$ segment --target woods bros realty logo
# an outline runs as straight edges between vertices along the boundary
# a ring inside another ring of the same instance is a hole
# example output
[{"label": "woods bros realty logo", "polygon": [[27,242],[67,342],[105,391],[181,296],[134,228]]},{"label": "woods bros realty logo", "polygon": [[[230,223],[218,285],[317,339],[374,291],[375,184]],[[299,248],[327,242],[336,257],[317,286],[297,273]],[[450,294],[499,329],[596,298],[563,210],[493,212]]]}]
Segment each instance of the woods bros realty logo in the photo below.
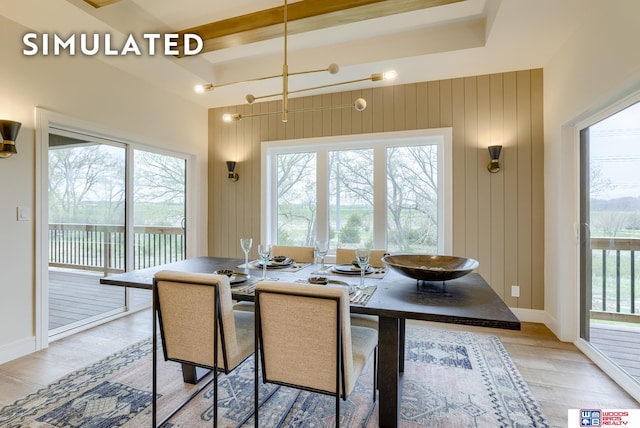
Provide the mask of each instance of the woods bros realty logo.
[{"label": "woods bros realty logo", "polygon": [[187,56],[199,54],[203,47],[203,41],[201,37],[195,34],[173,34],[145,33],[138,38],[130,33],[124,42],[118,43],[114,41],[111,34],[87,33],[72,34],[66,37],[55,34],[44,33],[40,34],[32,32],[23,35],[23,55],[28,56],[40,55],[45,56],[58,56],[65,53],[71,56],[79,55],[92,56],[102,54],[109,56],[125,56],[129,55],[138,56],[146,55],[153,56],[157,55],[174,56],[182,55]]},{"label": "woods bros realty logo", "polygon": [[595,409],[569,409],[568,416],[568,427],[614,427],[618,426],[625,427],[640,427],[640,409],[625,410]]}]

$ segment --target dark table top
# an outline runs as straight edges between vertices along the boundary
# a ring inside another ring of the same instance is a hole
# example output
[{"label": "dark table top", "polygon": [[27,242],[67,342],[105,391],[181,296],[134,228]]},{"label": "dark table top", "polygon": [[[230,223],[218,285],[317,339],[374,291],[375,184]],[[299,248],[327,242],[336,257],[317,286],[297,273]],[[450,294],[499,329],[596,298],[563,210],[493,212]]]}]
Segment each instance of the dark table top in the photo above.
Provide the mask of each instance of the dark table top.
[{"label": "dark table top", "polygon": [[[382,279],[367,278],[367,285],[377,285],[376,291],[365,305],[351,305],[351,312],[401,319],[411,319],[518,330],[521,323],[479,273],[472,273],[450,281],[431,283],[419,283],[392,270]],[[244,263],[244,259],[237,259],[214,257],[199,257],[169,264],[105,277],[100,280],[101,284],[151,289],[154,272],[167,269],[186,272],[203,273],[211,273],[218,269],[233,269],[259,278],[261,271],[238,269],[237,266]],[[318,265],[312,265],[295,272],[287,272],[280,270],[269,270],[268,275],[283,281],[294,281],[308,278]],[[233,297],[238,300],[252,300],[252,296],[234,293]],[[360,277],[348,278],[341,276],[334,279],[356,283]]]}]

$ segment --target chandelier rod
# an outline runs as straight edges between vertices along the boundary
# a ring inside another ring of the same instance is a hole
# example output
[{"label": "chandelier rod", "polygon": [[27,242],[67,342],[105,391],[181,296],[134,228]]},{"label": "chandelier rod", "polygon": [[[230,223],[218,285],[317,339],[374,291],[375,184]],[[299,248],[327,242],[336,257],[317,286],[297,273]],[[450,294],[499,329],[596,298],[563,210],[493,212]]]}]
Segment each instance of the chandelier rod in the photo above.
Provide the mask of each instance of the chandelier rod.
[{"label": "chandelier rod", "polygon": [[288,118],[287,116],[288,104],[288,74],[287,51],[288,47],[287,43],[288,15],[288,1],[284,0],[284,55],[282,76],[283,78],[282,101],[282,122],[287,122]]}]

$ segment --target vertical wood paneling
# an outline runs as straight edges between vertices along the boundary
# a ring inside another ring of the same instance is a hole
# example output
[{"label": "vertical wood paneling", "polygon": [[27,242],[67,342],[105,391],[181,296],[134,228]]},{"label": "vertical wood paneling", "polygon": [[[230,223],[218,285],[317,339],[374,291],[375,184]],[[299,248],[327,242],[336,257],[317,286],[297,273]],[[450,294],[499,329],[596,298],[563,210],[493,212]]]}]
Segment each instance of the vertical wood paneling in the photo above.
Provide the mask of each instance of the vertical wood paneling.
[{"label": "vertical wood paneling", "polygon": [[367,101],[367,108],[360,114],[362,118],[362,133],[369,133],[373,132],[373,109],[370,104],[373,98],[373,89],[364,89],[361,93],[361,97]]},{"label": "vertical wood paneling", "polygon": [[405,103],[404,107],[405,123],[405,129],[410,130],[417,129],[417,110],[416,99],[417,95],[416,84],[412,84],[410,85],[404,85],[405,89]]},{"label": "vertical wood paneling", "polygon": [[[543,267],[543,135],[542,70],[524,71],[375,88],[291,99],[290,110],[318,108],[324,106],[351,103],[359,97],[366,98],[369,107],[362,113],[350,108],[289,113],[289,122],[283,125],[278,114],[251,118],[225,125],[220,119],[223,112],[260,113],[281,111],[280,100],[248,106],[212,109],[209,116],[209,254],[240,257],[239,237],[253,236],[255,248],[260,241],[260,157],[262,141],[443,127],[452,126],[453,144],[453,254],[478,258],[481,273],[511,307],[542,309],[544,300]],[[485,167],[489,161],[487,146],[502,144],[501,171],[491,175]],[[240,180],[235,183],[227,181],[225,161],[237,157]],[[511,285],[521,285],[521,298],[510,298]]]},{"label": "vertical wood paneling", "polygon": [[518,279],[521,291],[520,302],[529,308],[531,301],[532,263],[531,257],[532,253],[532,210],[531,171],[532,167],[531,158],[531,99],[530,94],[531,88],[529,71],[517,72],[517,99],[518,147],[518,253]]},{"label": "vertical wood paneling", "polygon": [[531,308],[544,308],[544,240],[542,231],[544,230],[544,139],[543,110],[543,69],[531,70],[531,109],[532,165],[531,177],[532,185],[532,240],[531,244],[532,254],[532,292]]},{"label": "vertical wood paneling", "polygon": [[452,94],[451,92],[452,84],[451,80],[443,80],[439,82],[438,90],[439,88],[440,108],[440,122],[439,127],[452,127]]},{"label": "vertical wood paneling", "polygon": [[436,81],[437,82],[428,82],[428,128],[437,128],[441,127],[440,118],[440,82]]},{"label": "vertical wood paneling", "polygon": [[393,129],[396,130],[402,130],[406,129],[405,100],[405,86],[404,85],[400,86],[396,86],[392,87],[393,91],[393,115],[394,113],[393,124],[394,122]]},{"label": "vertical wood paneling", "polygon": [[477,143],[478,121],[477,98],[477,77],[469,77],[464,79],[464,103],[465,119],[464,146],[465,150],[464,162],[466,171],[465,180],[465,225],[466,235],[464,251],[467,257],[479,259],[478,250],[478,194]]},{"label": "vertical wood paneling", "polygon": [[486,75],[477,77],[477,144],[476,148],[477,158],[477,193],[478,213],[477,217],[478,237],[478,260],[480,264],[479,272],[486,280],[491,280],[491,261],[492,257],[491,248],[492,237],[491,220],[491,174],[485,173],[488,156],[487,146],[490,142],[491,119],[490,76]]},{"label": "vertical wood paneling", "polygon": [[[504,180],[505,174],[496,173],[490,175],[491,201],[491,217],[490,221],[491,237],[491,283],[495,284],[497,290],[509,296],[510,291],[505,283],[504,261],[505,251],[505,227]],[[490,130],[491,134],[490,145],[505,145],[504,130],[504,86],[502,74],[491,75],[490,104]]]},{"label": "vertical wood paneling", "polygon": [[428,112],[428,82],[421,82],[416,85],[416,114],[417,122],[416,124],[418,129],[425,129],[429,127]]},{"label": "vertical wood paneling", "polygon": [[453,162],[453,240],[453,254],[461,254],[465,249],[467,232],[466,227],[466,177],[465,154],[465,108],[464,79],[459,78],[452,81],[452,114],[453,124],[452,128]]},{"label": "vertical wood paneling", "polygon": [[518,194],[518,171],[517,156],[518,152],[517,129],[517,105],[516,72],[503,74],[504,96],[504,137],[503,152],[501,156],[501,171],[504,176],[505,188],[505,215],[504,232],[506,237],[504,262],[505,272],[505,285],[503,298],[509,306],[518,306],[518,299],[512,298],[510,291],[511,285],[518,285],[518,206],[517,202]]},{"label": "vertical wood paneling", "polygon": [[382,87],[382,105],[383,113],[381,122],[383,125],[382,132],[391,132],[395,130],[394,115],[394,109],[395,105],[393,101],[394,93],[394,89],[392,86]]}]

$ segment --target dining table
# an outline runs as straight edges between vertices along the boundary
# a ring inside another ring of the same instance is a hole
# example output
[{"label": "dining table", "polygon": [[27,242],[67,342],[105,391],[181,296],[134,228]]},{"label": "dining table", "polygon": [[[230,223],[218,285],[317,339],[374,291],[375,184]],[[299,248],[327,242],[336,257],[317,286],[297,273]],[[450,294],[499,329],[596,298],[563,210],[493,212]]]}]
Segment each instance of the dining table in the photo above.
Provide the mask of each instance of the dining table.
[{"label": "dining table", "polygon": [[[419,282],[389,268],[375,269],[364,279],[368,289],[367,299],[350,302],[350,313],[378,316],[378,359],[379,427],[397,427],[401,404],[404,363],[404,348],[406,320],[418,320],[514,330],[522,328],[520,322],[506,304],[479,273],[473,272],[456,279],[434,282]],[[255,263],[246,268],[243,259],[222,257],[197,257],[153,267],[107,276],[100,279],[100,284],[148,289],[152,288],[154,274],[161,270],[170,270],[197,273],[213,273],[225,268],[247,277],[247,281],[237,286],[232,286],[232,298],[238,301],[253,301],[253,292],[249,284],[257,282],[262,277],[262,270]],[[306,282],[320,266],[312,263],[288,269],[269,269],[268,276],[279,281]],[[360,276],[331,270],[331,264],[329,268],[328,280],[350,284],[358,284]],[[196,368],[183,366],[184,380],[190,382],[198,382],[200,375]]]}]

